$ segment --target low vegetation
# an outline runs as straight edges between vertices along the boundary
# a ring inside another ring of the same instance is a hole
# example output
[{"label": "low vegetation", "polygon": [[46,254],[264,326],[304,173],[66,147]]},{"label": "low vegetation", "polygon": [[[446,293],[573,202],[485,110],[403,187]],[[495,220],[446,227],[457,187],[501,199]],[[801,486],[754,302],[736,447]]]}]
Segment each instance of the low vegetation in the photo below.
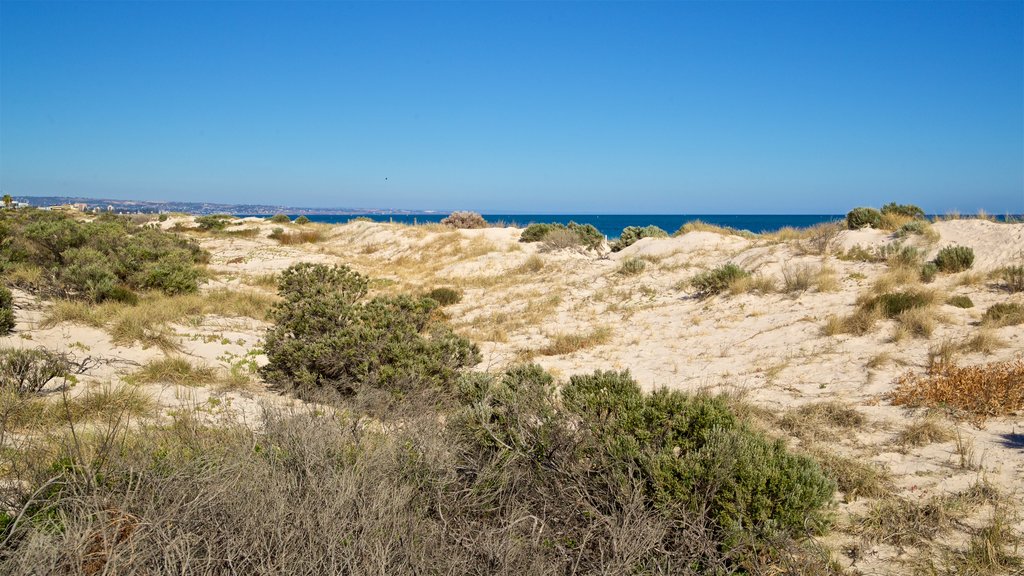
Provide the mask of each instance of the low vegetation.
[{"label": "low vegetation", "polygon": [[724,292],[729,289],[731,284],[741,280],[750,276],[750,273],[737,265],[732,263],[728,263],[720,267],[701,273],[690,280],[691,287],[695,290],[695,295],[699,298],[706,298]]},{"label": "low vegetation", "polygon": [[551,251],[569,248],[597,249],[604,244],[605,238],[593,225],[571,222],[567,225],[556,223],[536,223],[528,225],[520,235],[520,242],[542,242],[545,250]]},{"label": "low vegetation", "polygon": [[435,300],[441,307],[450,306],[459,303],[462,299],[462,292],[456,289],[445,287],[438,287],[426,293],[426,297]]},{"label": "low vegetation", "polygon": [[1002,287],[1011,293],[1024,292],[1024,264],[1020,265],[1012,265],[1001,268],[998,272]]},{"label": "low vegetation", "polygon": [[479,213],[466,211],[455,211],[440,221],[442,225],[457,229],[475,229],[488,227],[488,223]]},{"label": "low vegetation", "polygon": [[882,222],[882,214],[877,209],[866,207],[859,207],[852,210],[847,214],[846,219],[847,227],[852,230],[870,227],[871,228],[880,229]]},{"label": "low vegetation", "polygon": [[158,290],[170,295],[194,292],[204,275],[198,265],[206,261],[207,256],[196,244],[153,227],[136,225],[126,218],[104,214],[91,220],[78,220],[62,213],[30,209],[0,212],[0,270],[36,268],[35,281],[22,287],[44,295],[80,299],[96,302],[110,300],[132,302],[138,290]]},{"label": "low vegetation", "polygon": [[1024,306],[1015,302],[1001,302],[993,305],[987,309],[983,316],[983,323],[989,326],[994,327],[1012,326],[1024,323]]},{"label": "low vegetation", "polygon": [[599,327],[587,332],[569,333],[560,333],[552,336],[549,344],[539,350],[540,355],[552,356],[569,354],[604,344],[608,342],[612,335],[612,330],[607,327]]},{"label": "low vegetation", "polygon": [[624,276],[632,276],[640,274],[646,269],[646,261],[640,258],[627,258],[622,260],[617,273]]},{"label": "low vegetation", "polygon": [[13,303],[13,296],[10,290],[0,284],[0,336],[6,335],[13,330],[16,324]]},{"label": "low vegetation", "polygon": [[946,304],[952,306],[959,308],[966,309],[972,308],[974,305],[973,301],[968,296],[964,295],[957,295],[951,297],[947,299]]},{"label": "low vegetation", "polygon": [[46,385],[55,379],[67,377],[71,370],[71,363],[65,355],[56,353],[42,348],[0,348],[0,392],[12,392],[18,395],[34,394],[43,390]]},{"label": "low vegetation", "polygon": [[661,238],[668,237],[668,233],[659,227],[654,225],[650,225],[645,227],[631,226],[624,228],[619,238],[611,244],[611,251],[616,252],[630,246],[642,238]]},{"label": "low vegetation", "polygon": [[1019,385],[1024,379],[1024,361],[1013,360],[1004,362],[972,366],[959,366],[953,363],[935,363],[925,375],[909,372],[897,379],[895,388],[888,396],[893,404],[914,407],[944,408],[951,411],[956,415],[981,420],[988,417],[1011,414],[1024,408],[1024,388]]},{"label": "low vegetation", "polygon": [[291,218],[284,214],[277,214],[270,218],[270,222],[276,224],[287,224],[291,223]]},{"label": "low vegetation", "polygon": [[283,245],[292,245],[308,243],[317,243],[323,241],[326,237],[324,231],[320,229],[300,230],[292,232],[285,231],[283,228],[274,228],[268,237]]},{"label": "low vegetation", "polygon": [[939,271],[947,273],[955,273],[970,269],[973,265],[975,257],[974,251],[970,247],[962,246],[947,246],[938,251],[934,261]]}]

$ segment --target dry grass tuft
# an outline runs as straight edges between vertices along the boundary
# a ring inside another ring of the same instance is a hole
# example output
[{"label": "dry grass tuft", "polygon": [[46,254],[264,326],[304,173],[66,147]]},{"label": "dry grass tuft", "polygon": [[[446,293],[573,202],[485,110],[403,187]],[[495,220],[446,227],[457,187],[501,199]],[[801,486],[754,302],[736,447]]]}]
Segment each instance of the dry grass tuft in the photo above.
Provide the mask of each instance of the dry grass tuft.
[{"label": "dry grass tuft", "polygon": [[581,333],[564,333],[553,336],[550,343],[539,351],[540,355],[552,356],[568,354],[601,345],[606,343],[611,339],[612,331],[610,327],[599,327],[589,332]]},{"label": "dry grass tuft", "polygon": [[889,495],[894,490],[890,473],[873,464],[858,459],[845,457],[830,451],[821,449],[811,450],[811,455],[818,461],[824,473],[836,483],[838,489],[843,492],[845,501],[851,502],[860,497],[875,498]]},{"label": "dry grass tuft", "polygon": [[125,380],[134,383],[169,383],[184,386],[194,386],[211,384],[219,380],[218,370],[212,367],[204,365],[195,365],[183,357],[175,356],[152,360],[144,365],[137,371],[127,376]]},{"label": "dry grass tuft", "polygon": [[715,225],[704,222],[700,220],[692,220],[682,225],[672,236],[677,236],[693,232],[710,232],[725,235],[734,235],[749,239],[755,239],[757,235],[745,230],[739,230],[734,228]]},{"label": "dry grass tuft", "polygon": [[1020,384],[1024,379],[1024,359],[982,365],[961,367],[951,363],[937,364],[925,374],[920,375],[909,372],[897,379],[895,389],[888,396],[892,404],[919,407],[945,408],[981,421],[988,417],[1012,414],[1024,408],[1024,387]]},{"label": "dry grass tuft", "polygon": [[830,429],[837,429],[850,430],[863,426],[866,422],[866,418],[855,409],[837,401],[826,401],[807,404],[788,411],[779,421],[779,427],[803,439],[829,439],[837,437]]},{"label": "dry grass tuft", "polygon": [[955,435],[952,429],[942,424],[935,415],[927,415],[906,425],[894,438],[895,443],[902,446],[913,446],[920,447],[935,443],[944,443],[954,439]]},{"label": "dry grass tuft", "polygon": [[294,245],[310,243],[318,243],[326,239],[326,235],[324,231],[320,229],[306,229],[293,232],[286,232],[274,233],[270,236],[282,245]]}]

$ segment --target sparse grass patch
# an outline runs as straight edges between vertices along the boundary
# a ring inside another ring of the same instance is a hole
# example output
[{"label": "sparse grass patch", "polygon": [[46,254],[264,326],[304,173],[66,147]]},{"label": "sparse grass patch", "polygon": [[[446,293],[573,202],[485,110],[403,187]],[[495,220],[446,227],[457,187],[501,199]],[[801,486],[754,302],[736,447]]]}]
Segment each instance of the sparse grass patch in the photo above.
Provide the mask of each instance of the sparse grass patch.
[{"label": "sparse grass patch", "polygon": [[949,500],[942,497],[934,497],[920,503],[896,496],[890,496],[873,503],[865,514],[853,516],[853,531],[865,541],[871,543],[882,543],[897,546],[913,546],[934,541],[938,535],[951,527],[954,517]]},{"label": "sparse grass patch", "polygon": [[1001,282],[1002,287],[1008,291],[1013,293],[1020,292],[1024,292],[1024,265],[1015,265],[1001,268],[998,272]]},{"label": "sparse grass patch", "polygon": [[608,327],[598,327],[589,332],[567,333],[561,333],[553,336],[550,343],[539,351],[540,355],[550,356],[565,355],[604,344],[611,340],[612,330]]},{"label": "sparse grass patch", "polygon": [[617,273],[624,276],[632,276],[637,275],[643,272],[646,266],[646,262],[642,259],[638,258],[626,258],[621,263]]},{"label": "sparse grass patch", "polygon": [[982,422],[987,417],[1011,414],[1024,408],[1024,386],[1019,385],[1024,379],[1024,360],[1015,360],[990,364],[960,367],[952,363],[936,364],[926,373],[922,375],[909,372],[898,378],[895,383],[895,388],[887,397],[893,404],[914,407],[944,408],[959,416],[966,416]]},{"label": "sparse grass patch", "polygon": [[863,426],[866,422],[866,418],[855,409],[836,401],[822,401],[803,405],[789,411],[779,419],[779,426],[783,429],[804,439],[829,439],[837,437],[831,429],[851,430]]},{"label": "sparse grass patch", "polygon": [[948,426],[942,424],[936,416],[930,414],[909,423],[897,433],[893,441],[899,445],[920,447],[935,443],[942,443],[951,441],[955,436],[953,430]]},{"label": "sparse grass patch", "polygon": [[825,449],[816,449],[811,451],[812,456],[818,461],[824,474],[834,481],[840,491],[844,493],[844,501],[851,502],[860,497],[871,498],[877,498],[891,494],[894,489],[892,483],[890,474],[885,470],[871,463],[854,458],[846,457]]},{"label": "sparse grass patch", "polygon": [[275,240],[282,245],[295,245],[309,243],[317,243],[326,239],[326,235],[324,231],[318,228],[300,230],[293,232],[288,232],[276,227],[269,237]]},{"label": "sparse grass patch", "polygon": [[896,315],[895,319],[899,329],[907,330],[907,333],[915,337],[930,338],[934,332],[936,321],[934,310],[930,307],[917,307],[905,310]]},{"label": "sparse grass patch", "polygon": [[982,320],[983,324],[993,327],[997,327],[1012,326],[1024,323],[1024,307],[1020,304],[1012,302],[996,303],[986,310]]},{"label": "sparse grass patch", "polygon": [[751,273],[732,263],[727,264],[700,274],[691,279],[690,284],[695,290],[695,295],[700,298],[704,298],[721,293],[729,289],[733,283],[749,276]]},{"label": "sparse grass patch", "polygon": [[946,300],[946,304],[952,306],[959,308],[965,309],[972,308],[974,305],[972,300],[968,296],[964,295],[957,295],[951,297]]},{"label": "sparse grass patch", "polygon": [[538,273],[544,269],[545,265],[544,259],[540,255],[534,254],[527,258],[524,262],[513,270],[513,273],[518,274],[534,274]]},{"label": "sparse grass patch", "polygon": [[148,361],[137,371],[126,376],[125,381],[138,384],[151,383],[169,383],[182,386],[196,386],[214,384],[219,378],[218,369],[208,366],[194,364],[184,357],[178,356],[171,356]]},{"label": "sparse grass patch", "polygon": [[996,350],[1005,346],[1006,342],[997,336],[991,328],[982,328],[974,335],[964,340],[959,347],[961,351],[978,353],[991,354]]}]

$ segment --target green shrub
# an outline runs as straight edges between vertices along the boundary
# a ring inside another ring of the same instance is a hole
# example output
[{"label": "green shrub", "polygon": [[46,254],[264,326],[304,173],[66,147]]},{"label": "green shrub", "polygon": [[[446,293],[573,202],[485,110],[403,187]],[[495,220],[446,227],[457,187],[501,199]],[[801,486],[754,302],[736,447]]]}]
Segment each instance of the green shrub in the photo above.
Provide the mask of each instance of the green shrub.
[{"label": "green shrub", "polygon": [[1018,265],[1014,266],[1008,266],[999,270],[999,275],[1002,280],[1003,285],[1009,292],[1020,292],[1024,291],[1024,265]]},{"label": "green shrub", "polygon": [[668,233],[659,227],[654,225],[650,225],[645,227],[630,226],[625,228],[619,238],[611,246],[611,250],[615,252],[619,251],[633,244],[637,241],[643,238],[657,238],[668,237]]},{"label": "green shrub", "polygon": [[846,218],[847,228],[853,230],[868,227],[879,229],[882,223],[882,214],[874,208],[860,207],[852,210],[847,214]]},{"label": "green shrub", "polygon": [[920,250],[912,246],[904,246],[898,243],[894,243],[883,248],[882,254],[886,259],[888,265],[892,267],[908,267],[913,268],[921,266],[923,255]]},{"label": "green shrub", "polygon": [[12,331],[16,325],[13,307],[13,296],[10,290],[0,284],[0,336],[5,335]]},{"label": "green shrub", "polygon": [[646,266],[646,262],[639,258],[627,258],[622,261],[618,270],[618,274],[626,276],[638,275],[643,272]]},{"label": "green shrub", "polygon": [[230,222],[235,217],[225,214],[215,214],[196,217],[194,221],[202,231],[216,232],[225,230]]},{"label": "green shrub", "polygon": [[432,290],[426,294],[426,297],[434,300],[443,307],[453,305],[459,303],[462,298],[462,293],[455,289],[444,287],[440,287]]},{"label": "green shrub", "polygon": [[895,232],[895,236],[901,238],[911,235],[922,235],[926,234],[929,228],[928,222],[924,220],[913,220],[904,224]]},{"label": "green shrub", "polygon": [[894,318],[905,311],[917,308],[923,308],[933,303],[934,295],[928,292],[909,290],[905,291],[882,294],[868,302],[868,306],[876,306],[886,318]]},{"label": "green shrub", "polygon": [[[883,205],[881,209],[881,214],[889,214],[913,218],[919,220],[926,220],[926,213],[918,206],[909,204],[903,205],[897,204],[894,202],[890,202],[890,203]],[[923,232],[915,232],[919,233]]]},{"label": "green shrub", "polygon": [[304,225],[309,223],[312,221],[305,215],[299,215],[294,221],[295,224],[300,225]]},{"label": "green shrub", "polygon": [[559,223],[534,223],[528,225],[521,234],[519,241],[524,243],[537,242],[541,241],[553,230],[566,229],[565,226]]},{"label": "green shrub", "polygon": [[158,221],[160,222],[164,222],[168,220],[168,215],[163,213],[158,215]]},{"label": "green shrub", "polygon": [[484,228],[488,226],[487,221],[478,213],[466,211],[457,211],[452,213],[440,221],[440,224],[459,229],[473,229]]},{"label": "green shrub", "polygon": [[604,243],[605,238],[596,227],[590,224],[580,224],[570,221],[567,227],[570,231],[574,232],[580,240],[580,244],[589,249],[596,249]]},{"label": "green shrub", "polygon": [[963,295],[956,295],[958,296],[953,296],[947,299],[946,303],[952,306],[965,309],[972,308],[974,305],[973,301],[967,296]]},{"label": "green shrub", "polygon": [[291,219],[285,214],[277,214],[270,218],[270,223],[281,224],[287,224],[291,223]]},{"label": "green shrub", "polygon": [[36,210],[19,210],[0,213],[0,261],[21,268],[38,268],[41,272],[31,288],[46,295],[86,299],[98,302],[113,297],[125,297],[126,291],[154,289],[170,294],[195,291],[202,274],[196,265],[204,262],[208,256],[197,244],[154,227],[137,225],[125,217],[103,214],[90,221],[78,221],[66,215]]},{"label": "green shrub", "polygon": [[825,518],[818,512],[830,500],[835,487],[812,460],[787,453],[783,442],[771,440],[738,420],[723,399],[704,395],[690,396],[677,391],[661,390],[645,396],[628,372],[599,372],[572,377],[561,393],[566,409],[581,421],[582,429],[596,441],[597,449],[606,451],[606,460],[625,476],[633,465],[639,468],[646,483],[647,496],[657,508],[668,511],[680,508],[707,512],[724,533],[726,543],[741,535],[768,534],[776,530],[791,533],[823,527]]},{"label": "green shrub", "polygon": [[727,264],[706,272],[699,274],[690,281],[691,285],[696,291],[697,296],[703,298],[718,294],[728,289],[732,283],[742,278],[750,276],[749,272],[732,263]]},{"label": "green shrub", "polygon": [[1024,308],[1021,304],[1010,302],[993,304],[985,313],[983,317],[983,323],[992,324],[998,326],[1009,326],[1024,323]]},{"label": "green shrub", "polygon": [[922,282],[927,283],[933,282],[938,271],[938,267],[932,262],[928,262],[921,265],[920,272],[920,278]]},{"label": "green shrub", "polygon": [[71,368],[71,364],[66,356],[42,348],[34,349],[12,348],[0,348],[0,390],[14,392],[20,395],[38,393],[53,379],[67,376]]},{"label": "green shrub", "polygon": [[965,246],[948,246],[939,250],[936,256],[934,262],[940,271],[948,273],[953,273],[962,271],[971,268],[973,264],[975,256],[973,249]]},{"label": "green shrub", "polygon": [[266,335],[264,349],[269,361],[260,371],[268,382],[304,394],[327,388],[348,397],[365,388],[379,389],[398,395],[442,387],[452,382],[461,370],[478,362],[479,354],[476,346],[456,335],[433,315],[438,303],[430,298],[380,297],[365,302],[368,279],[346,267],[304,263],[291,266],[281,274],[279,292],[283,299],[275,308],[273,314],[274,325]]}]

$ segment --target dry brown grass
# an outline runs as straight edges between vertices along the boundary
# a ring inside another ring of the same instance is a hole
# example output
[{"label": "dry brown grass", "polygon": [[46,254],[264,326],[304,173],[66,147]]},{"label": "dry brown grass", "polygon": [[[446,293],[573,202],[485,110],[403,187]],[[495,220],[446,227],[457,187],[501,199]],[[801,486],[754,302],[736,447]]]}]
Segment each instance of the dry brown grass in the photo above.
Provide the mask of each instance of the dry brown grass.
[{"label": "dry brown grass", "polygon": [[292,232],[282,232],[278,234],[274,234],[270,236],[282,245],[295,245],[311,243],[319,243],[326,239],[326,234],[322,229],[316,228],[314,229],[305,229]]},{"label": "dry brown grass", "polygon": [[875,498],[891,494],[894,489],[889,472],[873,464],[854,458],[843,456],[831,451],[820,448],[810,450],[811,455],[819,462],[824,473],[836,483],[838,489],[843,492],[845,501],[850,502],[854,501],[860,497]]},{"label": "dry brown grass", "polygon": [[1020,386],[1024,378],[1024,360],[1017,360],[972,366],[958,366],[952,363],[938,364],[925,374],[907,373],[897,379],[895,389],[887,396],[893,404],[920,407],[944,408],[976,420],[981,421],[988,417],[1012,414],[1024,408],[1024,386]]},{"label": "dry brown grass", "polygon": [[612,335],[611,328],[601,326],[588,332],[560,333],[552,336],[549,344],[539,350],[539,354],[548,356],[565,355],[604,344],[610,340]]},{"label": "dry brown grass", "polygon": [[941,443],[953,440],[956,436],[951,428],[941,423],[937,416],[929,414],[908,424],[895,435],[894,442],[899,445],[920,447],[935,443]]}]

